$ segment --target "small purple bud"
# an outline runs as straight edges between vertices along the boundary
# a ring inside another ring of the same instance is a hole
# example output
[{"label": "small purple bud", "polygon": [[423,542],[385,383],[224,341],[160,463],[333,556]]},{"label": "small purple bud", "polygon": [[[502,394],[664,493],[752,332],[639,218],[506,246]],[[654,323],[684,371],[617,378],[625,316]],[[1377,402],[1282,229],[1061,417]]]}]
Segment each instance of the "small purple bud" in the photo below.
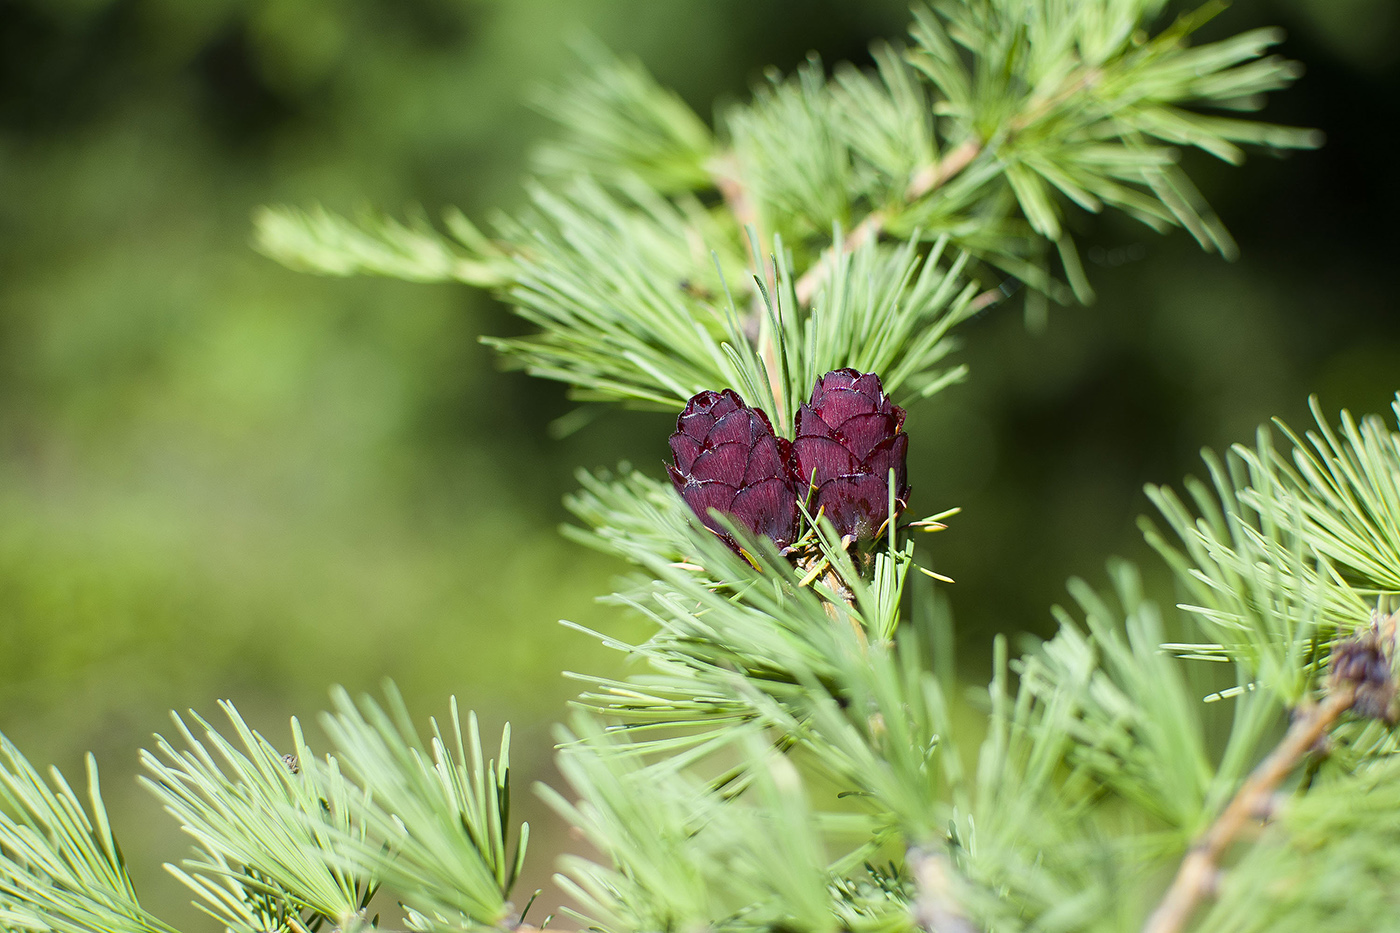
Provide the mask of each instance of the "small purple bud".
[{"label": "small purple bud", "polygon": [[[842,535],[862,541],[872,540],[908,504],[907,461],[908,437],[901,430],[906,412],[888,400],[876,373],[862,374],[853,369],[839,369],[818,378],[809,403],[800,406],[796,420],[796,437],[791,446],[791,466],[800,481],[810,485],[812,511],[822,511]],[[890,514],[890,470],[894,471],[894,515]]]},{"label": "small purple bud", "polygon": [[720,392],[704,391],[691,398],[677,421],[677,430],[669,440],[675,463],[667,470],[678,492],[706,526],[738,551],[738,544],[708,512],[714,509],[757,536],[767,536],[783,549],[792,543],[799,533],[798,504],[800,485],[790,473],[791,443],[775,436],[767,416],[760,410],[747,407],[733,389]]},{"label": "small purple bud", "polygon": [[1334,645],[1330,659],[1332,680],[1353,690],[1352,712],[1362,717],[1380,719],[1393,723],[1395,719],[1395,704],[1397,689],[1391,657],[1393,636],[1383,636],[1379,626],[1373,621],[1373,625]]}]

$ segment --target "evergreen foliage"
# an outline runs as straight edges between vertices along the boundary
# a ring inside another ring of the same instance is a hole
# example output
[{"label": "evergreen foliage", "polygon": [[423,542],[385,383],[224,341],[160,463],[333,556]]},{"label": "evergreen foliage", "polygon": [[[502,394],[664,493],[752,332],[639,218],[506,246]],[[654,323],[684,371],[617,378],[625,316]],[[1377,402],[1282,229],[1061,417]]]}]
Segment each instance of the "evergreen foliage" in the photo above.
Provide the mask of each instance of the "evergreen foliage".
[{"label": "evergreen foliage", "polygon": [[[582,474],[570,536],[631,563],[634,573],[609,599],[654,623],[654,634],[635,645],[599,635],[636,662],[623,680],[574,674],[587,685],[559,756],[568,788],[542,792],[598,853],[564,859],[560,876],[578,923],[601,930],[1002,931],[1377,929],[1395,925],[1394,641],[1400,580],[1400,431],[1375,417],[1332,423],[1316,408],[1317,432],[1262,428],[1255,445],[1205,457],[1210,481],[1149,490],[1165,524],[1143,529],[1177,577],[1181,606],[1161,606],[1145,593],[1136,567],[1113,563],[1105,591],[1075,580],[1056,635],[1015,658],[1001,641],[986,697],[966,703],[951,675],[950,636],[913,540],[957,511],[887,528],[857,546],[810,513],[790,553],[725,521],[740,550],[704,528],[664,481],[631,469]],[[457,213],[443,222],[348,221],[319,210],[268,209],[258,217],[260,248],[288,264],[331,274],[370,273],[492,287],[539,330],[527,338],[489,341],[529,372],[570,383],[579,400],[678,410],[699,390],[733,388],[783,431],[818,376],[841,366],[879,374],[898,405],[917,404],[967,373],[949,361],[955,325],[1025,283],[1029,308],[1091,294],[1065,222],[1069,206],[1119,209],[1157,229],[1184,226],[1207,248],[1230,254],[1234,245],[1177,165],[1173,146],[1193,146],[1235,163],[1242,143],[1278,148],[1314,145],[1313,134],[1193,109],[1252,110],[1297,69],[1263,53],[1279,37],[1267,29],[1196,47],[1188,40],[1216,7],[1185,15],[1152,36],[1157,0],[946,0],[916,10],[909,48],[879,47],[873,73],[812,63],[721,114],[714,131],[636,65],[583,46],[584,76],[541,101],[561,132],[537,154],[530,209],[484,233]],[[496,761],[485,760],[476,719],[456,711],[424,741],[392,689],[385,704],[338,694],[324,721],[329,750],[314,754],[295,720],[285,749],[257,734],[227,705],[231,739],[195,715],[146,755],[147,783],[195,846],[175,873],[220,926],[238,932],[383,929],[376,907],[395,898],[412,930],[515,929],[527,921],[510,899],[529,833],[511,834],[508,732]],[[0,771],[0,920],[16,930],[167,930],[138,906],[91,772],[88,809],[57,773],[47,784],[7,742]]]}]

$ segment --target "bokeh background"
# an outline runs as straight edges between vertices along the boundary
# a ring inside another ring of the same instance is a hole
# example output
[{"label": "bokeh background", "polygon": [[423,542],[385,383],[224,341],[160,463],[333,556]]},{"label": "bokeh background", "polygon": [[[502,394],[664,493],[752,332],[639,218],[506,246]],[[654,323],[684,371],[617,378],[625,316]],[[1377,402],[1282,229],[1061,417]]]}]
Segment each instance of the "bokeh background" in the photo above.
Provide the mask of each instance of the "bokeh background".
[{"label": "bokeh background", "polygon": [[[827,60],[863,60],[873,38],[902,36],[908,9],[899,0],[0,0],[0,728],[32,755],[77,775],[82,752],[94,749],[137,882],[151,905],[188,930],[208,928],[158,866],[185,847],[136,783],[137,751],[175,708],[212,713],[225,697],[276,738],[290,713],[313,719],[333,682],[368,691],[391,675],[424,715],[455,693],[493,724],[514,720],[518,775],[549,778],[549,729],[576,688],[558,672],[620,663],[557,618],[618,631],[636,625],[593,603],[621,567],[558,538],[574,469],[626,460],[660,468],[668,419],[615,412],[561,442],[545,429],[570,408],[558,386],[499,371],[476,336],[520,332],[505,309],[467,288],[315,278],[283,270],[250,249],[250,212],[268,202],[401,212],[458,205],[477,219],[520,202],[523,155],[547,126],[525,104],[532,91],[568,70],[567,42],[583,30],[640,59],[702,112],[745,95],[767,64],[789,71],[813,48]],[[1307,76],[1265,111],[1274,120],[1324,129],[1326,148],[1232,168],[1189,155],[1188,165],[1243,247],[1239,263],[1203,255],[1182,232],[1161,238],[1118,218],[1078,218],[1099,302],[1054,313],[1045,332],[1030,333],[1013,305],[991,311],[963,329],[973,378],[912,413],[909,427],[916,511],[965,508],[932,552],[948,575],[967,678],[979,681],[991,632],[1044,632],[1069,574],[1098,579],[1110,553],[1149,560],[1132,521],[1148,507],[1140,487],[1197,471],[1197,449],[1247,440],[1270,415],[1304,423],[1309,392],[1329,411],[1384,412],[1400,382],[1400,322],[1396,299],[1400,174],[1394,170],[1400,7],[1391,0],[1240,0],[1209,29],[1218,36],[1266,24],[1289,30],[1283,53],[1307,63]],[[551,821],[522,793],[544,851],[555,845]],[[537,858],[526,888],[547,878],[548,856]]]}]

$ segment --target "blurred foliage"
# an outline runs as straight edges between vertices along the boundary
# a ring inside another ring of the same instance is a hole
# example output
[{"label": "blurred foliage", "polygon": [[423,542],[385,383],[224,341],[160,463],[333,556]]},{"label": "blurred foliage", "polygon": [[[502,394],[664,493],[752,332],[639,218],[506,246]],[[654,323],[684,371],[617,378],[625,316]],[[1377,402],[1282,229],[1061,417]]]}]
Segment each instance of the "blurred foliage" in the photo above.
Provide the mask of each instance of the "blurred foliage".
[{"label": "blurred foliage", "polygon": [[[455,691],[466,705],[517,722],[516,766],[524,776],[547,768],[546,724],[575,691],[559,668],[603,668],[592,640],[556,627],[559,616],[617,631],[616,616],[591,604],[617,566],[556,536],[574,466],[659,462],[670,427],[665,416],[607,414],[561,442],[546,427],[570,409],[558,387],[498,371],[476,336],[518,333],[521,325],[469,289],[299,277],[250,252],[249,212],[263,202],[323,203],[335,209],[459,206],[475,217],[518,202],[526,147],[544,125],[525,105],[533,88],[568,71],[567,42],[583,28],[643,62],[705,115],[715,97],[743,95],[769,63],[788,72],[813,48],[827,61],[865,61],[871,39],[899,36],[908,17],[903,0],[697,0],[688,4],[616,0],[0,0],[0,692],[0,727],[34,757],[70,768],[87,747],[103,758],[108,796],[149,903],[178,923],[192,915],[163,909],[184,896],[152,863],[168,827],[130,779],[138,746],[172,707],[208,709],[225,696],[274,736],[287,713],[319,710],[331,682],[359,691],[392,673],[415,709]],[[1212,28],[1222,34],[1276,22],[1290,31],[1282,52],[1310,70],[1264,117],[1326,131],[1326,148],[1236,172],[1196,158],[1190,169],[1243,248],[1239,265],[1202,254],[1184,233],[1162,238],[1122,221],[1072,216],[1099,302],[1054,312],[1044,333],[1028,333],[1019,314],[999,308],[964,326],[972,380],[921,409],[909,425],[915,512],[964,506],[937,553],[967,647],[986,646],[989,631],[1046,630],[1065,577],[1099,568],[1106,553],[1143,553],[1132,519],[1148,505],[1140,487],[1197,470],[1196,449],[1248,439],[1256,423],[1275,413],[1300,423],[1306,393],[1320,392],[1324,410],[1382,411],[1395,390],[1400,330],[1394,295],[1400,192],[1387,143],[1397,121],[1400,21],[1393,0],[1242,0]],[[544,580],[528,571],[540,560],[556,569]]]}]

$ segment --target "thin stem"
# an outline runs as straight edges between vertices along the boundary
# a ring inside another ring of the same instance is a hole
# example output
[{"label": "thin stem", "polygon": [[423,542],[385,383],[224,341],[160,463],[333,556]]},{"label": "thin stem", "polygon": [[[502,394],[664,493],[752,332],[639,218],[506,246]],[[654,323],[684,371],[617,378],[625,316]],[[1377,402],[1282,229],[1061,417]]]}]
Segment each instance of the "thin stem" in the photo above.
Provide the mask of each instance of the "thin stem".
[{"label": "thin stem", "polygon": [[[912,203],[933,192],[963,171],[984,151],[985,141],[974,134],[946,153],[943,158],[916,171],[904,192],[904,203]],[[1003,142],[1012,138],[1051,112],[1061,104],[1097,84],[1102,79],[1102,71],[1090,67],[1073,76],[1054,94],[1042,99],[1009,121],[1004,128]],[[799,304],[808,305],[818,288],[829,275],[836,253],[835,244],[825,250],[819,260],[799,280],[795,289]],[[842,251],[851,252],[867,240],[879,236],[888,220],[887,212],[876,209],[860,222],[842,244]]]},{"label": "thin stem", "polygon": [[974,136],[969,138],[947,153],[944,158],[917,171],[912,178],[905,192],[905,200],[912,202],[930,193],[952,179],[963,170],[982,152],[983,141]]},{"label": "thin stem", "polygon": [[737,158],[731,153],[725,153],[716,157],[709,165],[711,177],[734,218],[741,232],[750,228],[759,233],[759,218],[757,209],[747,187],[744,183]]},{"label": "thin stem", "polygon": [[1247,824],[1258,819],[1260,814],[1269,812],[1272,799],[1279,786],[1342,714],[1352,706],[1356,698],[1356,685],[1352,683],[1335,683],[1323,702],[1302,710],[1278,745],[1251,774],[1221,814],[1186,855],[1171,886],[1143,928],[1143,933],[1178,933],[1185,928],[1199,901],[1214,890],[1221,857]]},{"label": "thin stem", "polygon": [[1102,70],[1095,67],[1087,67],[1071,73],[1056,93],[1046,96],[1011,120],[1007,126],[1009,136],[1014,136],[1049,114],[1063,103],[1072,99],[1083,91],[1093,89],[1103,78]]},{"label": "thin stem", "polygon": [[[947,153],[943,159],[916,172],[905,192],[905,202],[912,202],[929,194],[963,171],[982,151],[983,142],[974,135]],[[801,276],[795,286],[795,294],[800,305],[809,305],[817,290],[829,276],[837,254],[837,248],[834,244],[823,251],[818,261]],[[866,216],[841,243],[840,251],[846,253],[853,251],[867,241],[879,237],[888,219],[885,210],[876,209]]]},{"label": "thin stem", "polygon": [[827,602],[824,607],[829,617],[835,622],[840,622],[843,615],[853,630],[862,652],[868,650],[868,640],[864,628],[855,613],[855,596],[853,591],[840,576],[834,567],[829,565],[821,581],[846,605],[848,611],[841,611],[834,602]]},{"label": "thin stem", "polygon": [[[794,289],[797,300],[801,305],[809,305],[817,289],[829,275],[836,255],[835,244],[824,251],[818,262],[799,278]],[[878,237],[882,230],[886,219],[883,211],[875,210],[866,216],[841,243],[841,252],[850,253],[867,241]]]},{"label": "thin stem", "polygon": [[975,314],[1007,298],[1009,293],[999,286],[979,293],[970,304],[970,313]]}]

